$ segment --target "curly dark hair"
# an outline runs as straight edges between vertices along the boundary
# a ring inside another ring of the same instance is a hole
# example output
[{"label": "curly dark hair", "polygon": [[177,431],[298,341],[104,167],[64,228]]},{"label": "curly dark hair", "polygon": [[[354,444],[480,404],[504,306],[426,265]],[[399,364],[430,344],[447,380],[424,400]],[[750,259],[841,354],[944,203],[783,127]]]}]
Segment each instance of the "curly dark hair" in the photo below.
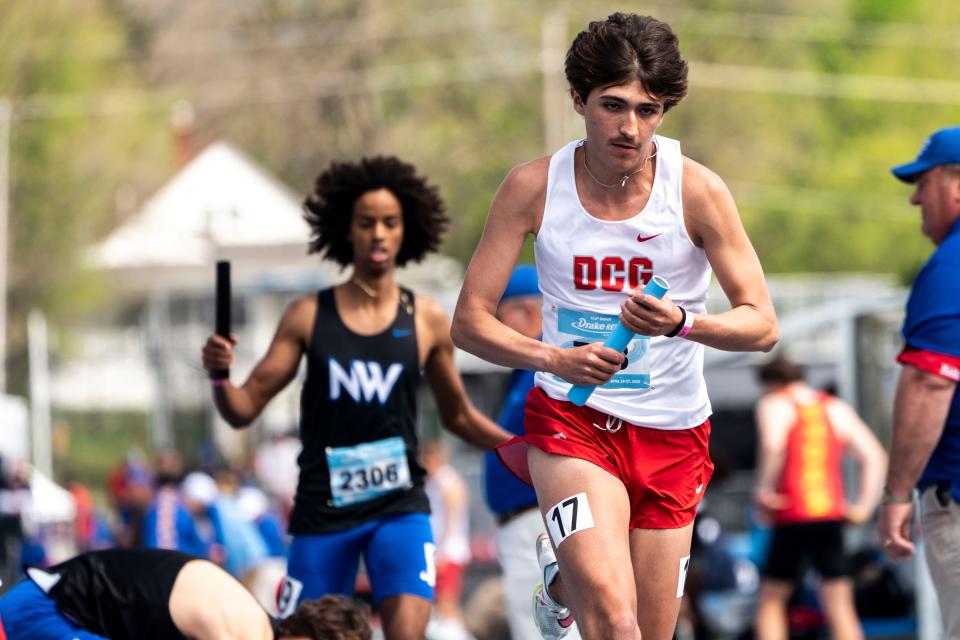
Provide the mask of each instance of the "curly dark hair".
[{"label": "curly dark hair", "polygon": [[651,17],[633,14],[613,13],[606,20],[592,22],[575,37],[566,55],[565,72],[569,85],[585,103],[592,89],[623,84],[634,78],[639,79],[645,90],[653,96],[664,101],[664,112],[680,102],[687,93],[687,63],[680,56],[678,39],[668,24]]},{"label": "curly dark hair", "polygon": [[417,175],[415,167],[392,156],[363,158],[357,163],[334,163],[316,178],[314,190],[304,199],[305,218],[312,228],[309,253],[323,252],[323,257],[347,267],[353,260],[353,248],[347,238],[352,219],[354,202],[365,193],[383,188],[391,192],[401,203],[404,227],[403,241],[396,259],[397,266],[403,266],[409,261],[419,262],[429,253],[438,250],[441,235],[450,221],[444,214],[445,206],[435,187],[428,184],[425,178]]},{"label": "curly dark hair", "polygon": [[364,605],[346,597],[337,595],[328,595],[317,599],[303,601],[292,615],[279,622],[279,634],[284,637],[294,637],[299,636],[308,637],[314,640],[371,640],[372,634],[368,621],[368,611]]}]

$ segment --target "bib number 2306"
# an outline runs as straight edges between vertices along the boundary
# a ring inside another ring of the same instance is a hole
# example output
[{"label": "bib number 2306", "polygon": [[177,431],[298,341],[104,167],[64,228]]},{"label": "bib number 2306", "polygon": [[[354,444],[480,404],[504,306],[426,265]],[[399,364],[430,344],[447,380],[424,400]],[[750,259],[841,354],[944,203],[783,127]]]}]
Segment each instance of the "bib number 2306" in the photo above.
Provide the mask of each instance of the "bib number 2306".
[{"label": "bib number 2306", "polygon": [[340,507],[369,501],[391,492],[411,487],[409,469],[404,442],[400,436],[382,440],[350,447],[328,448],[326,452],[329,470],[331,492],[333,505]]}]

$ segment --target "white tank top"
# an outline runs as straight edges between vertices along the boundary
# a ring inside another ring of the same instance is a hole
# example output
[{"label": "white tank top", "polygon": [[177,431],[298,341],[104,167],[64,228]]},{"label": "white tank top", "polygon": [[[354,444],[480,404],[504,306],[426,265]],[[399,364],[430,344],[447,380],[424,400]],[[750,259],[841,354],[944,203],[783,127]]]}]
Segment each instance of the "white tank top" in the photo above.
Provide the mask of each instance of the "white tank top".
[{"label": "white tank top", "polygon": [[[550,161],[544,215],[534,246],[540,287],[543,294],[543,342],[568,348],[605,339],[619,318],[621,305],[634,287],[642,287],[654,274],[668,280],[670,299],[690,312],[703,314],[712,271],[703,251],[691,242],[684,225],[681,192],[683,162],[678,141],[656,135],[657,155],[654,183],[645,209],[625,221],[606,221],[595,218],[584,209],[577,194],[574,173],[575,150],[583,141],[572,141],[553,155]],[[636,336],[627,347],[627,366],[592,394],[586,405],[637,426],[671,430],[697,427],[712,414],[703,376],[703,345],[685,339]],[[571,385],[551,373],[537,372],[535,382],[552,398],[565,401]]]}]

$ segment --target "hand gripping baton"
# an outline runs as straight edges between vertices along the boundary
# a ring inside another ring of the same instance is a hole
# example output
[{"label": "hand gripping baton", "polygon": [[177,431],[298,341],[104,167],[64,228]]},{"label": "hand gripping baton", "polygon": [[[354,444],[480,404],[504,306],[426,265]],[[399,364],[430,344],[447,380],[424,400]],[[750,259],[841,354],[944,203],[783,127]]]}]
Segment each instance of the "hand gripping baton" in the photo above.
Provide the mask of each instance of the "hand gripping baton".
[{"label": "hand gripping baton", "polygon": [[[218,261],[216,265],[216,307],[215,330],[216,334],[230,340],[231,326],[231,274],[229,261]],[[211,380],[223,380],[229,378],[229,370],[215,370],[210,373]]]},{"label": "hand gripping baton", "polygon": [[[619,320],[613,331],[604,343],[604,346],[619,351],[623,351],[635,334],[623,326]],[[574,385],[567,394],[569,401],[578,406],[583,406],[596,387],[595,385]],[[644,294],[651,295],[661,299],[669,289],[669,284],[664,278],[654,275],[641,292]]]}]

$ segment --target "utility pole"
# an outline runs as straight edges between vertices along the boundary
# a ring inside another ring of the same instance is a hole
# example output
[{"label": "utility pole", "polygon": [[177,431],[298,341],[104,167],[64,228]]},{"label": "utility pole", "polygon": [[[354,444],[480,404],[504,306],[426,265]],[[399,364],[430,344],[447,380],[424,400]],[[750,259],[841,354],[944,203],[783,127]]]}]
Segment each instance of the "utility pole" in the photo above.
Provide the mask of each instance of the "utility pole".
[{"label": "utility pole", "polygon": [[53,478],[53,467],[48,347],[48,330],[44,314],[37,309],[32,309],[28,316],[28,338],[31,442],[32,460],[35,467],[49,477]]},{"label": "utility pole", "polygon": [[0,395],[6,391],[7,317],[7,267],[9,215],[9,164],[11,139],[12,107],[10,100],[6,98],[0,98]]},{"label": "utility pole", "polygon": [[542,85],[542,105],[545,153],[552,154],[566,142],[565,115],[569,107],[568,101],[564,100],[565,88],[562,72],[564,51],[563,51],[566,28],[566,17],[559,9],[553,9],[544,15],[541,30],[541,45],[540,58]]}]

